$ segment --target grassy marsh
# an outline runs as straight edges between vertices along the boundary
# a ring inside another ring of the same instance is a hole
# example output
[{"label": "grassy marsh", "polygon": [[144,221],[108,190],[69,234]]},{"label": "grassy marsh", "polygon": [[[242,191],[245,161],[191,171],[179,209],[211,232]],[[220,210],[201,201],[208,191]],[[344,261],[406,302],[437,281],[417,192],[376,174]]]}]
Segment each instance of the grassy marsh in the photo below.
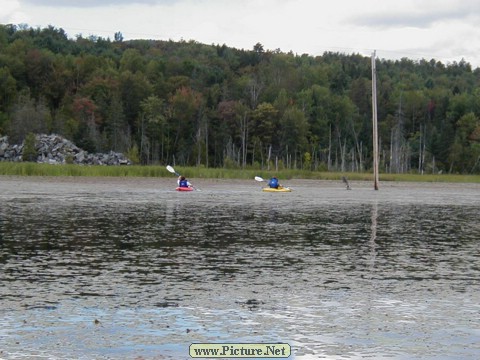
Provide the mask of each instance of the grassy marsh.
[{"label": "grassy marsh", "polygon": [[[94,165],[90,166],[69,164],[59,165],[42,164],[25,162],[20,163],[8,162],[0,162],[0,175],[27,176],[74,176],[97,177],[172,177],[171,173],[166,170],[165,166],[142,166],[138,165],[128,166],[108,166]],[[174,167],[177,172],[189,178],[222,179],[252,179],[256,176],[260,176],[266,179],[274,174],[281,179],[304,179],[327,180],[339,180],[343,176],[352,181],[372,181],[374,176],[370,173],[343,172],[322,172],[303,170],[285,170],[275,171],[261,170],[249,168],[244,169],[208,168],[202,167]],[[418,174],[380,174],[380,181],[428,182],[480,183],[480,175],[438,174]]]}]

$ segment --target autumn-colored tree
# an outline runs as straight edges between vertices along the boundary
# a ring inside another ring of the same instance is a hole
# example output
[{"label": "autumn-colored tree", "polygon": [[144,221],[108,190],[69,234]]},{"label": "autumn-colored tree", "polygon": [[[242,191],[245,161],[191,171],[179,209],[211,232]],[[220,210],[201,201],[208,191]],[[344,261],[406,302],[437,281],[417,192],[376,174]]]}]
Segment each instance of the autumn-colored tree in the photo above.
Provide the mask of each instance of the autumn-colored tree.
[{"label": "autumn-colored tree", "polygon": [[[72,138],[77,145],[89,151],[130,150],[137,148],[143,163],[176,161],[181,164],[213,166],[244,166],[269,167],[273,162],[299,168],[309,163],[312,169],[327,168],[333,170],[366,171],[372,166],[371,89],[371,58],[362,55],[327,52],[319,56],[270,50],[258,42],[250,50],[230,48],[226,45],[207,45],[195,41],[125,40],[118,31],[113,41],[96,35],[68,37],[64,30],[49,26],[45,28],[31,28],[27,25],[0,25],[0,133],[10,137],[9,141],[22,141],[28,131],[57,132]],[[477,120],[480,116],[480,69],[475,69],[464,60],[444,64],[434,59],[413,60],[404,58],[397,60],[377,59],[377,104],[381,167],[383,171],[398,171],[480,173],[477,156],[478,139]]]},{"label": "autumn-colored tree", "polygon": [[98,124],[101,120],[97,113],[97,107],[93,101],[88,98],[80,97],[73,100],[73,110],[75,118],[79,121],[79,125],[78,130],[74,137],[75,142],[82,148],[90,152],[97,152],[101,146],[101,139],[98,127]]}]

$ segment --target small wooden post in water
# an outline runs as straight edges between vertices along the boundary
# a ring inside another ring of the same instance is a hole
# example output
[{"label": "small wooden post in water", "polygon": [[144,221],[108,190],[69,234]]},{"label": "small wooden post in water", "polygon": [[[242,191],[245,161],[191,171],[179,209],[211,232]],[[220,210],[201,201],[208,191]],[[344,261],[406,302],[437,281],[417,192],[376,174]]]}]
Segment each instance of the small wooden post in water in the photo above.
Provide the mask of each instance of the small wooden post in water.
[{"label": "small wooden post in water", "polygon": [[373,132],[373,159],[374,181],[374,189],[378,190],[379,175],[378,172],[378,141],[377,118],[377,102],[376,79],[376,67],[375,56],[375,50],[372,55],[372,89],[372,110]]}]

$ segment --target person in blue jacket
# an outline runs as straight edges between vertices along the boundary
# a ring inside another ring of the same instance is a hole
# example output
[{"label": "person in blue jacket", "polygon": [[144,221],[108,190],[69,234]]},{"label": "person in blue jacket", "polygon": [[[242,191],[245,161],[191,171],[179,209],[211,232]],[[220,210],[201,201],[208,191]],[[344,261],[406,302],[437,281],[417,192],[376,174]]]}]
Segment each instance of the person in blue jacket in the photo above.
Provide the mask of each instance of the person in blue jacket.
[{"label": "person in blue jacket", "polygon": [[276,177],[272,177],[269,181],[267,185],[271,188],[273,188],[278,189],[278,188],[280,185],[278,179]]},{"label": "person in blue jacket", "polygon": [[190,184],[189,183],[187,179],[183,176],[179,176],[177,183],[179,187],[183,187],[185,188],[189,187]]}]

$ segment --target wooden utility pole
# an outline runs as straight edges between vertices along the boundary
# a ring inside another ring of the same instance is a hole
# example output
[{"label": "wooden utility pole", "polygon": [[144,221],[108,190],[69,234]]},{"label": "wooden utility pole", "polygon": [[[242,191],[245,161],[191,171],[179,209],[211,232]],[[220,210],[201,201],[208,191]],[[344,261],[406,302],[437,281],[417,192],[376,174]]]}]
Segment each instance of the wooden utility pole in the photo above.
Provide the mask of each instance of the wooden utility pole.
[{"label": "wooden utility pole", "polygon": [[372,55],[371,61],[372,65],[371,64],[372,70],[372,110],[373,132],[373,160],[374,182],[374,189],[378,190],[379,175],[378,172],[378,164],[379,160],[378,153],[378,136],[377,113],[377,102],[376,79],[376,52],[374,51]]}]

